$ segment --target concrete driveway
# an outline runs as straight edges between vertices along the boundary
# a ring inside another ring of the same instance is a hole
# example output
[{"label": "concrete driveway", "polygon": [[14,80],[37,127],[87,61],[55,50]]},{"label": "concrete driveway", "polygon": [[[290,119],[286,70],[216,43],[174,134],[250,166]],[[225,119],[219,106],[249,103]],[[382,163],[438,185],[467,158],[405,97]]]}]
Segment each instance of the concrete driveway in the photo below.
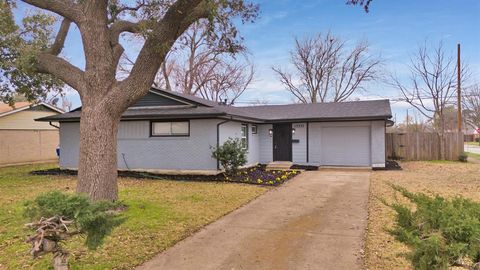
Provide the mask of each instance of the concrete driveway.
[{"label": "concrete driveway", "polygon": [[266,193],[254,201],[209,225],[194,235],[184,240],[142,265],[137,269],[193,270],[216,269],[238,270],[243,269],[252,270],[257,269],[274,270],[289,269],[359,269],[363,268],[362,252],[364,233],[366,227],[370,172],[365,170],[321,171],[305,172],[278,189]]}]

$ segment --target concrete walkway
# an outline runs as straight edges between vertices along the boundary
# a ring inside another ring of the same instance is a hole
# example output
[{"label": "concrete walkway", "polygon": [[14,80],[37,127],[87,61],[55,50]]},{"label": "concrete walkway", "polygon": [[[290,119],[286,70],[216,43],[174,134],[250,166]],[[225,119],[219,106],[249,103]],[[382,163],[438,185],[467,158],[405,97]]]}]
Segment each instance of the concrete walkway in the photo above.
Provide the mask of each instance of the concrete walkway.
[{"label": "concrete walkway", "polygon": [[245,206],[209,225],[197,233],[172,247],[138,268],[144,270],[148,269],[177,270],[217,270],[221,269],[234,270],[244,269],[248,270],[317,269],[361,269],[363,265],[362,258],[362,251],[364,232],[366,226],[370,171],[362,170],[358,171],[325,171],[305,172],[278,189],[271,191]]}]

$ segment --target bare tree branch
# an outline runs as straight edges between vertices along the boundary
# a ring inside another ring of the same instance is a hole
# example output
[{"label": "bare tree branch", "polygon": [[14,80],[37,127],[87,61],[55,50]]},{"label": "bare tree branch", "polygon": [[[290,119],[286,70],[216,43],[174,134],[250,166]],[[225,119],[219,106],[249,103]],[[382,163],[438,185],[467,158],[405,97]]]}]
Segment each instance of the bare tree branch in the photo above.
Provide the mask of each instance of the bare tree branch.
[{"label": "bare tree branch", "polygon": [[50,48],[46,50],[46,53],[49,53],[53,55],[59,55],[63,48],[70,26],[71,22],[70,20],[65,18],[64,20],[63,18],[61,25],[54,42]]},{"label": "bare tree branch", "polygon": [[474,128],[480,128],[480,84],[476,84],[466,90],[463,99],[463,103],[462,101],[463,107],[464,118],[465,122]]},{"label": "bare tree branch", "polygon": [[[199,0],[192,1],[184,0],[178,0],[169,8],[165,15],[156,26],[153,31],[147,39],[137,58],[136,62],[132,69],[129,77],[120,83],[124,86],[132,90],[126,98],[129,100],[134,101],[144,94],[143,90],[150,87],[149,82],[153,81],[160,67],[171,47],[179,36],[194,22],[209,15],[206,2]],[[140,91],[135,89],[143,89]],[[125,98],[124,94],[121,98]],[[130,102],[125,105],[130,105]]]},{"label": "bare tree branch", "polygon": [[59,79],[63,81],[69,85],[80,93],[82,93],[86,88],[84,77],[84,72],[78,68],[74,66],[67,61],[60,57],[51,54],[45,53],[41,53],[37,55],[37,68],[39,72],[44,73],[48,73],[53,75]]},{"label": "bare tree branch", "polygon": [[71,21],[78,23],[83,20],[83,14],[81,10],[81,5],[74,2],[70,0],[20,0],[33,6],[53,12]]},{"label": "bare tree branch", "polygon": [[345,101],[356,92],[364,89],[363,86],[365,82],[375,80],[380,76],[378,67],[381,63],[380,58],[369,56],[368,51],[369,47],[367,43],[363,42],[358,44],[349,52],[345,45],[345,41],[335,37],[330,32],[324,36],[318,35],[312,38],[308,38],[301,40],[295,38],[295,48],[291,53],[291,62],[295,68],[296,74],[285,71],[278,67],[272,68],[290,93],[303,103],[311,103],[332,101],[337,102]]}]

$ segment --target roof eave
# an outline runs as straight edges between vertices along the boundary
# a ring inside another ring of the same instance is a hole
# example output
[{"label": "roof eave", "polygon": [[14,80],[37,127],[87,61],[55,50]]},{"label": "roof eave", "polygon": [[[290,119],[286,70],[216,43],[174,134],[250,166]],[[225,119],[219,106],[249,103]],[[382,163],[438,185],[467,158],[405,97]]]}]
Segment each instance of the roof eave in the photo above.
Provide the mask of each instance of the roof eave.
[{"label": "roof eave", "polygon": [[392,116],[367,116],[365,117],[333,117],[327,118],[323,117],[307,118],[302,118],[280,119],[273,119],[265,120],[266,123],[276,123],[297,122],[337,122],[358,121],[365,121],[382,120],[386,120]]},{"label": "roof eave", "polygon": [[[180,114],[158,115],[146,115],[124,116],[120,119],[123,121],[140,120],[151,120],[174,119],[200,119],[220,117],[227,115],[224,113],[205,113],[201,114]],[[44,122],[76,122],[80,121],[80,117],[68,117],[64,118],[46,117],[35,119],[35,121]]]}]

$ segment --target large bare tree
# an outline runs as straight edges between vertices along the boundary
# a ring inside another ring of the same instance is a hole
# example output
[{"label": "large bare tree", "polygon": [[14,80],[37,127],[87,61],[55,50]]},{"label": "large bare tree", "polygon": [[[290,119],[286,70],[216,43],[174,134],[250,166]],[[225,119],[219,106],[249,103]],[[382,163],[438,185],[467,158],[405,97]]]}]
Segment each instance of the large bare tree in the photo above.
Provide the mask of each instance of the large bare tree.
[{"label": "large bare tree", "polygon": [[[429,47],[426,43],[418,47],[417,52],[411,57],[409,83],[402,82],[396,75],[393,75],[391,80],[393,85],[398,89],[403,96],[406,102],[415,108],[428,119],[432,121],[434,127],[440,138],[440,158],[445,159],[445,152],[444,137],[446,126],[446,118],[447,108],[455,104],[455,100],[452,100],[456,94],[457,80],[457,75],[456,62],[452,54],[447,53],[443,45],[443,42],[439,42],[437,46]],[[467,70],[464,64],[461,69],[461,81],[466,80]]]},{"label": "large bare tree", "polygon": [[324,35],[320,34],[302,39],[295,38],[295,48],[290,53],[291,62],[296,72],[290,72],[278,67],[273,67],[273,69],[289,92],[302,103],[332,102],[341,102],[346,100],[356,92],[363,90],[365,83],[379,78],[379,67],[381,63],[380,58],[369,54],[369,45],[365,42],[358,42],[352,49],[348,48],[346,41],[339,38],[330,33]]},{"label": "large bare tree", "polygon": [[[240,45],[233,49],[227,47],[213,46],[209,39],[208,20],[200,20],[192,25],[177,41],[174,46],[174,49],[170,51],[157,74],[154,83],[157,87],[186,94],[199,96],[206,99],[218,102],[228,100],[228,104],[233,104],[245,91],[254,78],[254,69],[244,47]],[[125,55],[121,62],[120,69],[124,73],[128,74],[135,62]]]},{"label": "large bare tree", "polygon": [[206,99],[218,102],[222,100],[227,99],[229,103],[233,103],[236,99],[242,95],[252,81],[254,74],[254,69],[247,56],[244,47],[240,46],[236,48],[236,55],[229,48],[213,47],[209,45],[207,32],[208,26],[205,22],[201,21],[194,24],[190,30],[181,38],[179,48],[183,50],[183,56],[178,56],[174,60],[177,64],[173,70],[173,88],[186,94],[196,95]]},{"label": "large bare tree", "polygon": [[480,84],[475,84],[468,88],[465,92],[462,99],[463,105],[464,121],[471,126],[475,128],[480,128]]}]

